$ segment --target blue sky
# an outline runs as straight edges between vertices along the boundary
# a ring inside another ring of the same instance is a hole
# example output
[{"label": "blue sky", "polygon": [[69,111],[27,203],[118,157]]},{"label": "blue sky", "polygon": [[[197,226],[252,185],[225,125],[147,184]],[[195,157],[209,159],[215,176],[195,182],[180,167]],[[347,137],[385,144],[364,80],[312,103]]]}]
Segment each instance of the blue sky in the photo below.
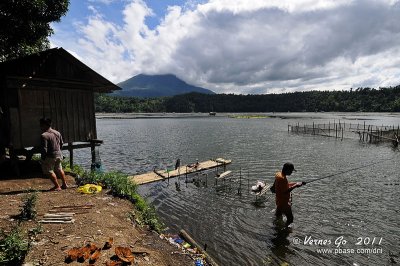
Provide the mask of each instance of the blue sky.
[{"label": "blue sky", "polygon": [[52,46],[65,48],[86,64],[113,82],[118,83],[138,74],[173,74],[191,84],[204,87],[219,93],[256,94],[314,90],[340,90],[367,86],[372,87],[395,86],[400,84],[400,24],[397,19],[400,12],[400,0],[191,0],[71,0],[69,12],[59,23],[52,24],[55,33],[50,38]]},{"label": "blue sky", "polygon": [[[72,25],[74,21],[84,20],[91,15],[90,8],[88,7],[92,6],[96,7],[103,15],[108,20],[115,22],[113,23],[122,24],[122,18],[121,12],[128,1],[114,1],[110,0],[98,1],[76,0],[70,0],[69,12],[63,19],[61,24],[66,25]],[[146,23],[149,27],[153,29],[159,24],[161,19],[165,16],[168,6],[184,6],[189,1],[183,0],[147,0],[143,2],[145,2],[147,6],[151,8],[154,14],[154,15],[146,18]]]}]

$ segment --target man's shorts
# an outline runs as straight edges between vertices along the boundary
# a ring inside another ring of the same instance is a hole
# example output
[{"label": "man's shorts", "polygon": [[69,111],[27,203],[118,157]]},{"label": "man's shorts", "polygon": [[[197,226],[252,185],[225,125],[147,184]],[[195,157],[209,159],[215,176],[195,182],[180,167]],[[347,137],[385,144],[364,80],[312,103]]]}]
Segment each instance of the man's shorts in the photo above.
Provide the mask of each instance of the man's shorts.
[{"label": "man's shorts", "polygon": [[42,170],[44,174],[50,174],[54,173],[55,170],[62,170],[61,159],[62,161],[61,157],[52,158],[50,157],[46,157],[45,160],[42,160],[42,165],[41,163]]}]

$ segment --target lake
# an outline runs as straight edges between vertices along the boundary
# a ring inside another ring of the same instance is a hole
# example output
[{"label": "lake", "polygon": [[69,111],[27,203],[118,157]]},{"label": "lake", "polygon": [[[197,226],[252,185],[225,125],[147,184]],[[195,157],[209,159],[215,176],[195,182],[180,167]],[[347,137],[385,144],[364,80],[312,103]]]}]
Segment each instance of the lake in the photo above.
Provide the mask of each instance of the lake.
[{"label": "lake", "polygon": [[[286,113],[282,114],[269,114],[277,117],[260,119],[232,118],[227,115],[217,114],[216,118],[205,115],[173,115],[168,118],[159,117],[132,119],[97,119],[98,138],[105,141],[100,150],[102,161],[107,170],[118,170],[131,174],[147,172],[155,168],[164,169],[174,166],[177,158],[184,164],[220,157],[233,160],[228,167],[236,178],[242,178],[242,197],[237,194],[237,183],[218,184],[217,189],[211,171],[207,175],[207,187],[202,183],[185,183],[185,177],[141,186],[139,192],[153,204],[171,232],[176,233],[183,228],[202,244],[207,244],[207,250],[220,265],[280,265],[284,262],[294,265],[385,265],[395,261],[400,262],[400,225],[399,202],[400,198],[399,151],[391,147],[390,143],[368,144],[360,142],[357,136],[341,140],[327,137],[288,133],[288,124],[304,124],[338,122],[379,125],[400,125],[400,114],[330,113]],[[248,186],[254,185],[257,179],[272,183],[276,172],[288,161],[293,163],[297,171],[288,178],[289,182],[307,181],[337,173],[337,175],[314,182],[293,191],[292,200],[294,223],[291,230],[284,230],[273,221],[275,204],[273,195],[262,204],[254,205],[254,196],[248,194]],[[78,163],[87,165],[88,155],[87,150],[77,152]],[[201,175],[201,181],[205,182],[206,175]],[[346,173],[338,174],[350,169],[356,169]]]}]

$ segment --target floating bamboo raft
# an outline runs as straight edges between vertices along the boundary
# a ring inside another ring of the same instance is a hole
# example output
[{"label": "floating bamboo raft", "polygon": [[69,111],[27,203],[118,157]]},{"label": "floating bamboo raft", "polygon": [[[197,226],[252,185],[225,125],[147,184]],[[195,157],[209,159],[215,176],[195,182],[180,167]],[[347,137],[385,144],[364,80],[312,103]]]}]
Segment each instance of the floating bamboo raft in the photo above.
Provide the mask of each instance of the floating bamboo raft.
[{"label": "floating bamboo raft", "polygon": [[225,167],[226,165],[231,163],[231,160],[227,160],[222,158],[216,158],[218,159],[201,162],[196,167],[187,165],[181,166],[174,170],[155,170],[155,171],[129,177],[132,181],[139,185],[158,181],[183,175],[199,172],[210,169],[218,167]]}]

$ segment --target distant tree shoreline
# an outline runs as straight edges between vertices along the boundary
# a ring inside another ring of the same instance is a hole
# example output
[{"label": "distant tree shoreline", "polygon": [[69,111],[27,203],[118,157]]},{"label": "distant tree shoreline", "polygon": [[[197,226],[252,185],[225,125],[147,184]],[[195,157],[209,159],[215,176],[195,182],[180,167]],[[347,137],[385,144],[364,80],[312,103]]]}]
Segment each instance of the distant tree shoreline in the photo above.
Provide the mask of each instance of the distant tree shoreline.
[{"label": "distant tree shoreline", "polygon": [[365,112],[400,112],[400,85],[395,87],[388,87],[376,89],[372,88],[362,88],[352,89],[348,91],[313,91],[278,94],[252,95],[216,94],[212,95],[208,94],[192,93],[178,95],[170,97],[150,98],[120,97],[101,94],[97,95],[95,99],[96,112],[116,113],[133,112],[153,113],[156,112],[177,112],[181,113],[200,112],[261,112]]}]

